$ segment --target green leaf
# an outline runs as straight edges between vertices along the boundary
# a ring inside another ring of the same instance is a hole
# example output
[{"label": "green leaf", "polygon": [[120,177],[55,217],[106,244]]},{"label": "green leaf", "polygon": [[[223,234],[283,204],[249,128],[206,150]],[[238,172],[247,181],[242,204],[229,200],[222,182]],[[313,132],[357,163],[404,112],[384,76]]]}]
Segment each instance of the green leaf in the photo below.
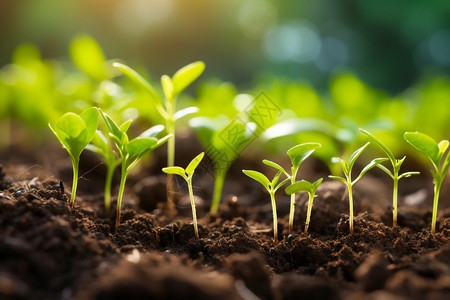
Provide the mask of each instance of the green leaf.
[{"label": "green leaf", "polygon": [[445,140],[443,140],[438,144],[439,152],[438,161],[440,162],[443,156],[448,148],[449,144],[449,141]]},{"label": "green leaf", "polygon": [[439,147],[437,143],[429,136],[419,132],[406,132],[404,135],[404,139],[416,149],[423,152],[432,162],[437,171],[440,165],[439,156]]},{"label": "green leaf", "polygon": [[375,158],[377,159],[373,159],[369,164],[365,166],[359,175],[355,180],[353,180],[352,184],[354,184],[367,172],[371,169],[375,167],[381,163],[386,161],[389,159],[387,158]]},{"label": "green leaf", "polygon": [[167,140],[173,137],[173,134],[169,134],[167,135],[162,138],[158,140],[157,144],[153,146],[151,150],[153,150],[164,144]]},{"label": "green leaf", "polygon": [[285,168],[282,167],[278,164],[274,162],[264,159],[262,162],[266,165],[274,168],[281,172],[283,172],[287,177],[291,176],[283,169]]},{"label": "green leaf", "polygon": [[174,99],[174,89],[173,84],[171,78],[167,75],[163,75],[161,78],[161,83],[163,90],[165,96],[167,100],[169,100],[172,102]]},{"label": "green leaf", "polygon": [[304,160],[310,156],[317,148],[321,147],[321,145],[317,143],[305,143],[293,147],[288,150],[287,153],[291,160],[292,164],[295,169],[299,169],[298,168]]},{"label": "green leaf", "polygon": [[193,107],[188,107],[184,109],[177,111],[174,115],[174,120],[177,120],[185,116],[199,112],[199,108],[197,107],[191,106]]},{"label": "green leaf", "polygon": [[103,52],[101,48],[94,38],[88,35],[84,34],[83,35],[79,35],[72,40],[69,51],[72,60],[77,67],[86,74],[90,77],[98,81],[101,81],[108,78],[104,68],[105,57]]},{"label": "green leaf", "polygon": [[270,189],[270,182],[269,180],[266,176],[259,172],[251,170],[242,170],[244,174],[253,179],[257,181],[263,185],[269,192]]},{"label": "green leaf", "polygon": [[289,195],[296,193],[300,191],[311,192],[312,188],[312,184],[309,182],[305,180],[301,180],[292,184],[285,189],[285,193]]},{"label": "green leaf", "polygon": [[379,164],[378,163],[377,167],[384,171],[386,173],[393,179],[394,179],[394,176],[390,170],[383,165]]},{"label": "green leaf", "polygon": [[184,169],[180,167],[176,166],[172,166],[174,167],[166,167],[162,169],[162,171],[168,174],[171,174],[178,175],[186,179],[186,174]]},{"label": "green leaf", "polygon": [[350,183],[345,179],[339,176],[329,175],[328,177],[331,179],[337,180],[341,181],[347,185]]},{"label": "green leaf", "polygon": [[406,178],[414,175],[418,175],[421,173],[417,171],[413,172],[406,172],[400,175],[399,178],[399,179],[404,178]]},{"label": "green leaf", "polygon": [[113,66],[121,70],[123,74],[143,88],[150,94],[154,101],[158,103],[160,106],[160,101],[159,97],[157,93],[151,84],[138,73],[130,67],[124,64],[116,62],[115,63],[114,61]]},{"label": "green leaf", "polygon": [[278,171],[270,183],[270,187],[273,189],[276,185],[282,173],[282,171]]},{"label": "green leaf", "polygon": [[174,75],[172,79],[173,79],[174,94],[175,96],[179,94],[188,86],[202,74],[205,68],[205,64],[201,61],[197,61],[186,66],[177,71]]},{"label": "green leaf", "polygon": [[323,180],[323,178],[321,178],[319,179],[313,183],[312,182],[311,192],[312,194],[316,194],[315,193],[322,182]]},{"label": "green leaf", "polygon": [[395,166],[397,161],[394,155],[390,149],[380,140],[374,136],[369,132],[365,130],[360,128],[359,130],[363,133],[365,134],[381,148],[386,154],[390,160],[393,166]]},{"label": "green leaf", "polygon": [[349,175],[352,175],[350,174],[349,174],[349,170],[347,165],[341,158],[337,157],[332,157],[331,160],[332,163],[339,163],[340,165],[343,170],[344,174]]},{"label": "green leaf", "polygon": [[216,122],[210,118],[204,117],[198,117],[194,118],[189,121],[189,125],[194,129],[200,141],[205,148],[209,143],[210,143],[213,138],[215,131],[216,133],[217,127]]},{"label": "green leaf", "polygon": [[278,184],[274,189],[275,192],[282,186],[290,180],[289,176],[288,178],[285,179]]},{"label": "green leaf", "polygon": [[158,142],[158,140],[154,138],[139,138],[139,137],[129,141],[129,142],[126,146],[126,153],[128,153],[130,159],[136,156],[146,152],[152,150],[152,147],[156,145]]},{"label": "green leaf", "polygon": [[203,152],[202,152],[194,158],[189,164],[186,168],[186,174],[189,176],[191,176],[194,172],[197,167],[200,163],[203,158],[205,153]]},{"label": "green leaf", "polygon": [[100,110],[100,111],[111,134],[116,137],[118,141],[122,141],[122,138],[123,134],[115,122],[105,113]]},{"label": "green leaf", "polygon": [[148,129],[142,133],[141,133],[139,137],[154,137],[164,130],[165,127],[162,125],[156,125]]},{"label": "green leaf", "polygon": [[83,120],[83,119],[74,113],[66,113],[58,120],[55,126],[55,131],[63,136],[65,135],[68,138],[74,139],[78,137],[86,128],[86,126]]},{"label": "green leaf", "polygon": [[353,166],[356,160],[367,147],[370,143],[371,142],[369,142],[365,144],[365,145],[358,149],[350,156],[348,164],[348,169],[349,173],[351,173]]},{"label": "green leaf", "polygon": [[93,138],[95,136],[98,125],[98,118],[99,112],[97,108],[93,107],[91,107],[84,111],[80,116],[83,120],[85,124],[86,128],[86,142],[89,143]]},{"label": "green leaf", "polygon": [[119,130],[123,133],[125,134],[128,130],[132,122],[132,120],[128,120],[126,121],[120,125]]}]

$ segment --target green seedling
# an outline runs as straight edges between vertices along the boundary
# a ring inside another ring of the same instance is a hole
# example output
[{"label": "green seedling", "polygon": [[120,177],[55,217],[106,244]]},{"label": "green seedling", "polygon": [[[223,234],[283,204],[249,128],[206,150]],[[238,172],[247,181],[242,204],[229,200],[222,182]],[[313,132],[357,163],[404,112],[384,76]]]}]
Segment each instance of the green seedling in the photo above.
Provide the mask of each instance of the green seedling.
[{"label": "green seedling", "polygon": [[92,142],[85,148],[91,151],[98,154],[103,157],[106,168],[106,173],[104,193],[105,209],[108,214],[110,210],[111,189],[113,177],[116,168],[120,165],[121,161],[118,157],[111,144],[101,131],[97,130],[97,131],[92,140]]},{"label": "green seedling", "polygon": [[107,126],[109,131],[109,135],[114,142],[118,150],[118,154],[121,162],[121,176],[118,196],[117,201],[116,231],[120,224],[121,210],[121,205],[126,179],[128,174],[135,165],[136,165],[143,155],[155,149],[163,144],[173,136],[170,134],[160,139],[155,138],[156,135],[162,131],[165,128],[159,124],[147,130],[135,139],[129,140],[127,132],[133,120],[129,120],[118,126],[105,112],[100,111]]},{"label": "green seedling", "polygon": [[273,217],[274,241],[275,247],[278,243],[278,235],[277,220],[277,216],[275,196],[276,191],[287,182],[291,179],[289,177],[278,183],[279,178],[282,174],[282,171],[278,171],[274,177],[271,182],[264,174],[259,172],[251,170],[243,170],[243,173],[249,177],[261,183],[268,192],[270,196],[272,205]]},{"label": "green seedling", "polygon": [[80,155],[93,138],[95,134],[98,123],[98,112],[97,108],[89,108],[80,115],[73,113],[66,113],[59,119],[53,127],[49,123],[49,126],[60,142],[67,151],[71,159],[73,168],[73,179],[71,200],[70,200],[72,208],[73,207],[76,196]]},{"label": "green seedling", "polygon": [[[268,160],[263,160],[263,163],[276,169],[280,171],[290,178],[291,184],[295,183],[298,170],[303,161],[307,159],[317,148],[321,147],[321,145],[317,143],[305,143],[293,147],[288,150],[287,153],[291,160],[292,165],[291,170],[291,175],[286,170],[276,163]],[[291,195],[290,209],[289,224],[289,234],[293,234],[293,228],[295,209],[295,193],[290,193]]]},{"label": "green seedling", "polygon": [[431,172],[433,177],[434,189],[433,209],[432,218],[431,232],[435,233],[436,229],[436,225],[438,205],[439,195],[442,184],[450,166],[450,157],[449,153],[444,159],[444,157],[449,145],[449,141],[443,140],[438,144],[429,136],[419,132],[406,132],[404,135],[405,140],[415,148],[425,154],[430,160],[434,168]]},{"label": "green seedling", "polygon": [[375,142],[385,153],[388,157],[389,161],[391,162],[392,168],[392,172],[387,168],[381,164],[378,164],[377,167],[387,173],[393,180],[393,227],[397,227],[398,202],[398,183],[400,179],[420,174],[420,172],[407,172],[399,175],[400,170],[401,166],[406,158],[406,155],[401,159],[396,159],[393,153],[384,143],[367,131],[361,128],[360,131],[369,137],[371,141]]},{"label": "green seedling", "polygon": [[304,191],[307,192],[309,196],[307,216],[306,219],[304,233],[306,236],[308,233],[308,228],[309,228],[311,212],[316,191],[323,180],[323,178],[321,178],[313,183],[311,183],[305,180],[300,181],[292,184],[285,189],[286,194],[295,196],[295,192],[296,193],[300,191]]},{"label": "green seedling", "polygon": [[[164,96],[164,101],[161,101],[161,98],[151,84],[132,68],[120,63],[114,63],[113,66],[119,69],[128,77],[135,82],[145,90],[153,101],[158,112],[166,120],[166,128],[167,132],[175,137],[175,121],[180,118],[198,111],[197,107],[190,107],[176,112],[176,104],[177,96],[202,74],[205,68],[205,64],[200,61],[190,64],[180,69],[171,77],[164,75],[161,78],[161,84]],[[167,166],[170,167],[174,165],[175,157],[175,138],[168,140],[167,152],[168,156]],[[167,183],[168,191],[168,208],[170,212],[175,209],[173,201],[173,181],[172,174],[169,174]]]},{"label": "green seedling", "polygon": [[197,168],[204,156],[204,152],[202,152],[193,159],[184,170],[182,167],[175,166],[163,168],[162,171],[168,174],[178,175],[182,177],[186,181],[188,185],[189,195],[191,204],[193,219],[194,229],[195,235],[197,239],[199,238],[196,212],[193,192],[192,185],[192,179],[195,169]]},{"label": "green seedling", "polygon": [[343,182],[347,186],[349,201],[349,227],[350,233],[353,233],[353,199],[352,188],[355,183],[360,180],[363,175],[368,171],[384,161],[389,160],[386,158],[377,158],[373,160],[367,165],[364,167],[356,179],[352,180],[352,170],[356,160],[360,155],[367,147],[371,143],[369,142],[354,152],[350,157],[348,163],[337,157],[332,158],[332,162],[339,163],[344,173],[345,178],[338,176],[329,175],[329,178],[339,180]]}]

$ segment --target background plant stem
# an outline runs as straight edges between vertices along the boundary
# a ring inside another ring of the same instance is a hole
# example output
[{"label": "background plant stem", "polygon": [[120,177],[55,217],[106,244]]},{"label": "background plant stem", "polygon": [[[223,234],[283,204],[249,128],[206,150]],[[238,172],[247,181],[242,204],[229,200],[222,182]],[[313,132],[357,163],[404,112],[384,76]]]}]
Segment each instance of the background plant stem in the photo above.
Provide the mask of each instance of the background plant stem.
[{"label": "background plant stem", "polygon": [[220,203],[223,186],[224,184],[226,171],[222,172],[215,172],[215,176],[214,189],[213,198],[210,211],[212,214],[216,214]]},{"label": "background plant stem", "polygon": [[193,192],[192,187],[192,180],[190,177],[187,181],[188,183],[189,193],[192,211],[193,219],[194,230],[196,238],[199,239],[198,228],[197,224],[197,220],[195,204]]},{"label": "background plant stem", "polygon": [[273,215],[273,221],[274,239],[274,245],[275,247],[278,243],[278,238],[277,219],[276,203],[275,198],[275,194],[274,190],[269,192],[270,196],[272,205]]}]

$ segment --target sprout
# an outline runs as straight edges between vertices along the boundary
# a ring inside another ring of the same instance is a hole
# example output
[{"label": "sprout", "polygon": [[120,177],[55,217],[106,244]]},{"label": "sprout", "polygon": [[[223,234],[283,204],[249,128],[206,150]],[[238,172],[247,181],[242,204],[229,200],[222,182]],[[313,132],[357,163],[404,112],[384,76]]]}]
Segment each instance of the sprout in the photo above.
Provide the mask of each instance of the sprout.
[{"label": "sprout", "polygon": [[[153,101],[159,114],[165,119],[167,132],[175,137],[175,121],[180,118],[198,111],[197,107],[190,107],[176,112],[176,104],[177,96],[202,74],[205,68],[205,64],[200,61],[190,64],[180,69],[171,77],[164,75],[161,78],[161,83],[164,95],[164,101],[161,101],[159,96],[151,84],[133,69],[121,63],[114,63],[113,66],[119,69],[128,77],[146,90]],[[175,156],[175,138],[169,140],[167,149],[168,159],[167,163],[169,167],[174,166]],[[172,174],[168,175],[168,208],[170,212],[175,209],[172,197],[173,183]]]},{"label": "sprout", "polygon": [[450,166],[450,157],[449,153],[444,159],[444,155],[447,150],[449,145],[449,141],[443,140],[438,144],[429,136],[419,132],[406,132],[404,135],[405,140],[414,147],[425,154],[430,160],[434,168],[431,172],[433,177],[434,189],[433,209],[432,218],[431,232],[435,234],[439,195],[442,184]]},{"label": "sprout", "polygon": [[350,157],[348,163],[344,162],[341,158],[335,157],[332,160],[333,163],[339,163],[343,170],[345,178],[339,176],[335,176],[329,175],[329,178],[339,180],[343,182],[347,187],[348,191],[349,203],[349,214],[350,212],[349,221],[349,227],[350,233],[353,233],[353,201],[352,188],[355,183],[368,171],[379,164],[389,159],[385,158],[377,158],[373,160],[366,166],[363,169],[357,178],[353,180],[351,175],[354,164],[356,160],[367,146],[371,143],[369,142],[354,152]]},{"label": "sprout", "polygon": [[[276,169],[282,172],[291,179],[291,184],[295,183],[298,170],[303,161],[307,159],[317,148],[321,147],[321,145],[317,143],[305,143],[293,147],[288,150],[287,153],[291,160],[292,165],[290,174],[279,165],[271,161],[267,160],[263,160],[263,163]],[[289,234],[292,234],[293,230],[293,226],[295,209],[295,192],[291,194],[290,214],[289,219]]]},{"label": "sprout", "polygon": [[70,200],[72,208],[73,207],[76,195],[78,177],[78,173],[80,156],[82,152],[94,137],[98,123],[98,109],[93,107],[86,110],[80,115],[73,113],[66,113],[59,119],[53,127],[49,123],[49,126],[60,142],[67,151],[71,159],[73,168],[73,179],[71,200]]},{"label": "sprout", "polygon": [[311,212],[316,191],[323,180],[323,178],[319,179],[313,183],[311,183],[305,180],[300,181],[292,184],[285,189],[286,194],[295,195],[295,193],[300,192],[298,191],[303,191],[307,192],[309,196],[308,207],[307,216],[305,224],[304,234],[307,235],[310,222],[310,220]]},{"label": "sprout", "polygon": [[420,172],[407,172],[400,175],[399,176],[400,168],[406,157],[406,156],[401,159],[396,159],[392,151],[382,142],[377,138],[367,131],[363,129],[360,129],[361,132],[365,134],[383,150],[388,157],[391,163],[393,170],[392,172],[381,164],[378,164],[377,167],[378,167],[389,175],[393,180],[393,227],[397,227],[397,217],[398,207],[397,203],[398,195],[398,181],[402,178],[420,174]]},{"label": "sprout", "polygon": [[107,126],[109,131],[109,135],[117,146],[118,151],[121,162],[121,177],[117,202],[116,231],[120,225],[121,209],[121,205],[126,179],[129,172],[135,166],[142,156],[160,146],[173,136],[170,134],[158,140],[155,136],[165,128],[160,125],[155,126],[145,131],[137,138],[130,140],[126,132],[128,131],[132,121],[128,120],[119,126],[104,112],[100,111]]},{"label": "sprout", "polygon": [[259,172],[251,170],[243,170],[243,173],[249,177],[257,181],[262,184],[269,193],[271,199],[273,215],[274,242],[275,247],[278,243],[278,239],[277,218],[276,206],[275,195],[276,191],[287,182],[289,181],[289,177],[285,179],[278,184],[278,181],[283,171],[278,171],[277,173],[271,181],[263,174]]},{"label": "sprout", "polygon": [[194,199],[192,185],[192,178],[195,170],[200,163],[204,156],[204,152],[202,152],[193,159],[188,165],[185,169],[175,166],[163,168],[162,171],[168,174],[172,174],[181,176],[187,182],[189,191],[189,195],[191,204],[193,218],[194,228],[195,235],[197,239],[199,238],[197,222],[196,212]]}]

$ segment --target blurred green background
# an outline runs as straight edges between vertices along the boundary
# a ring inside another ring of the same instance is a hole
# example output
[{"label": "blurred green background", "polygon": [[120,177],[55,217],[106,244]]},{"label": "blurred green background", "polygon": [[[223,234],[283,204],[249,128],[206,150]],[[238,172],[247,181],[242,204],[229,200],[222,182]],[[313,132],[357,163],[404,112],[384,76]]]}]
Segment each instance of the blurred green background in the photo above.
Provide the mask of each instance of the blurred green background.
[{"label": "blurred green background", "polygon": [[350,69],[363,81],[376,88],[395,94],[404,90],[426,75],[439,73],[448,75],[450,63],[450,2],[433,0],[429,1],[411,0],[338,0],[334,1],[270,0],[104,0],[2,0],[0,4],[0,66],[10,63],[13,50],[24,41],[36,44],[45,58],[67,59],[69,41],[79,32],[87,33],[95,38],[103,48],[108,58],[121,58],[133,65],[142,65],[150,69],[153,74],[172,73],[181,66],[196,60],[204,60],[207,66],[206,77],[217,77],[234,83],[241,87],[249,87],[257,77],[273,75],[305,79],[319,89],[326,89],[331,75],[343,69]]}]

